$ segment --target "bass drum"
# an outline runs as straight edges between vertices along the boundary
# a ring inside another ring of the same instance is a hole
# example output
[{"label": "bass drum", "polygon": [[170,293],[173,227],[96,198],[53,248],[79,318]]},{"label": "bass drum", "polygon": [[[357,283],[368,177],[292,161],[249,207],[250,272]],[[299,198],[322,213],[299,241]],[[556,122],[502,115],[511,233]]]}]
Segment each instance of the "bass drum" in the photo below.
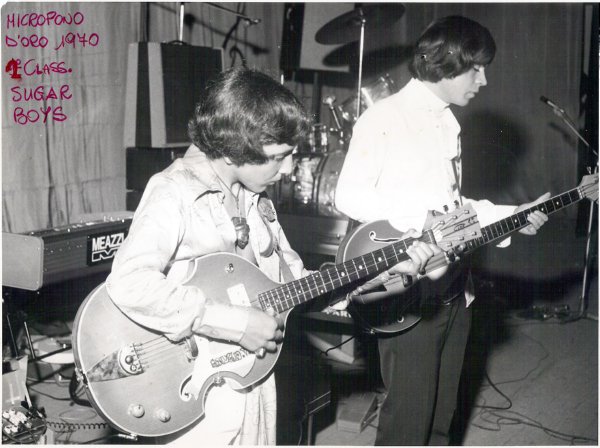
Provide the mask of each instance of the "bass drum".
[{"label": "bass drum", "polygon": [[335,208],[335,195],[339,177],[346,155],[345,151],[340,150],[330,152],[322,160],[318,169],[319,173],[317,180],[316,196],[317,210],[318,215],[333,217],[345,217],[345,215]]}]

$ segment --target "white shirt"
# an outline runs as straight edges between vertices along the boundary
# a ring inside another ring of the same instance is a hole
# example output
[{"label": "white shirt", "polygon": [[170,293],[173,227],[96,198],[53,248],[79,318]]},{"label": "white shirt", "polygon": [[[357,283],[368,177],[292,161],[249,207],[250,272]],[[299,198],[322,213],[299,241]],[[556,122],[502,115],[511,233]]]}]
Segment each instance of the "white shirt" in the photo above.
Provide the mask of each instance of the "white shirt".
[{"label": "white shirt", "polygon": [[[412,79],[401,91],[380,101],[365,111],[355,125],[351,142],[336,189],[336,207],[351,218],[364,222],[382,219],[389,220],[392,225],[402,231],[412,228],[422,230],[429,210],[444,211],[444,205],[453,210],[455,200],[472,204],[482,227],[509,216],[514,210],[515,206],[497,206],[486,200],[475,201],[458,195],[456,180],[461,181],[460,148],[460,126],[446,103],[440,99],[418,80]],[[453,167],[453,159],[458,173],[455,178]]]}]

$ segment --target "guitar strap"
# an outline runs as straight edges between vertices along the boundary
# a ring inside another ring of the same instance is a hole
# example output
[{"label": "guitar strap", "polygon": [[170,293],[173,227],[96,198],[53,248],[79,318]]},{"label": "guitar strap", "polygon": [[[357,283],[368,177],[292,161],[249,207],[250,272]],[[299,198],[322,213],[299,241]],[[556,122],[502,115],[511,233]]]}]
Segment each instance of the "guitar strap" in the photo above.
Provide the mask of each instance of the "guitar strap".
[{"label": "guitar strap", "polygon": [[275,251],[279,257],[280,265],[280,273],[285,283],[288,283],[295,280],[294,276],[291,270],[283,257],[283,253],[278,243],[276,244]]}]

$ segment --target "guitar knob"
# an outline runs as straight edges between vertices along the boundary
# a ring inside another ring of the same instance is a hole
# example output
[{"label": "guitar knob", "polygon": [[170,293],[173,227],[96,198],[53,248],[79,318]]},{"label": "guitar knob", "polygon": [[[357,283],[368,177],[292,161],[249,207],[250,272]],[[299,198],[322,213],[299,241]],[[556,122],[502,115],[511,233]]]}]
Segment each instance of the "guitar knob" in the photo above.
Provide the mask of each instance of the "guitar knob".
[{"label": "guitar knob", "polygon": [[131,404],[128,408],[128,413],[134,417],[137,418],[141,418],[145,414],[145,410],[144,407],[138,404]]},{"label": "guitar knob", "polygon": [[166,409],[160,408],[155,411],[155,417],[159,420],[164,423],[168,422],[171,418],[171,415]]}]

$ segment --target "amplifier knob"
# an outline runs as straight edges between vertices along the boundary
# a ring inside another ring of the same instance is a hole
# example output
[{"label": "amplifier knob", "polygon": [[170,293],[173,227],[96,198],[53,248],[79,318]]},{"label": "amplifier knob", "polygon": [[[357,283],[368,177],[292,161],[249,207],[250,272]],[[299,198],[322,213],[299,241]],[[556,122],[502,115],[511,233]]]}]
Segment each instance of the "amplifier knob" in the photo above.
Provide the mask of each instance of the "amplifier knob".
[{"label": "amplifier knob", "polygon": [[171,415],[166,409],[160,408],[155,411],[155,417],[159,420],[164,423],[168,422],[171,418]]},{"label": "amplifier knob", "polygon": [[128,413],[134,417],[136,418],[140,418],[145,414],[145,410],[144,407],[138,404],[131,404],[128,408]]}]

